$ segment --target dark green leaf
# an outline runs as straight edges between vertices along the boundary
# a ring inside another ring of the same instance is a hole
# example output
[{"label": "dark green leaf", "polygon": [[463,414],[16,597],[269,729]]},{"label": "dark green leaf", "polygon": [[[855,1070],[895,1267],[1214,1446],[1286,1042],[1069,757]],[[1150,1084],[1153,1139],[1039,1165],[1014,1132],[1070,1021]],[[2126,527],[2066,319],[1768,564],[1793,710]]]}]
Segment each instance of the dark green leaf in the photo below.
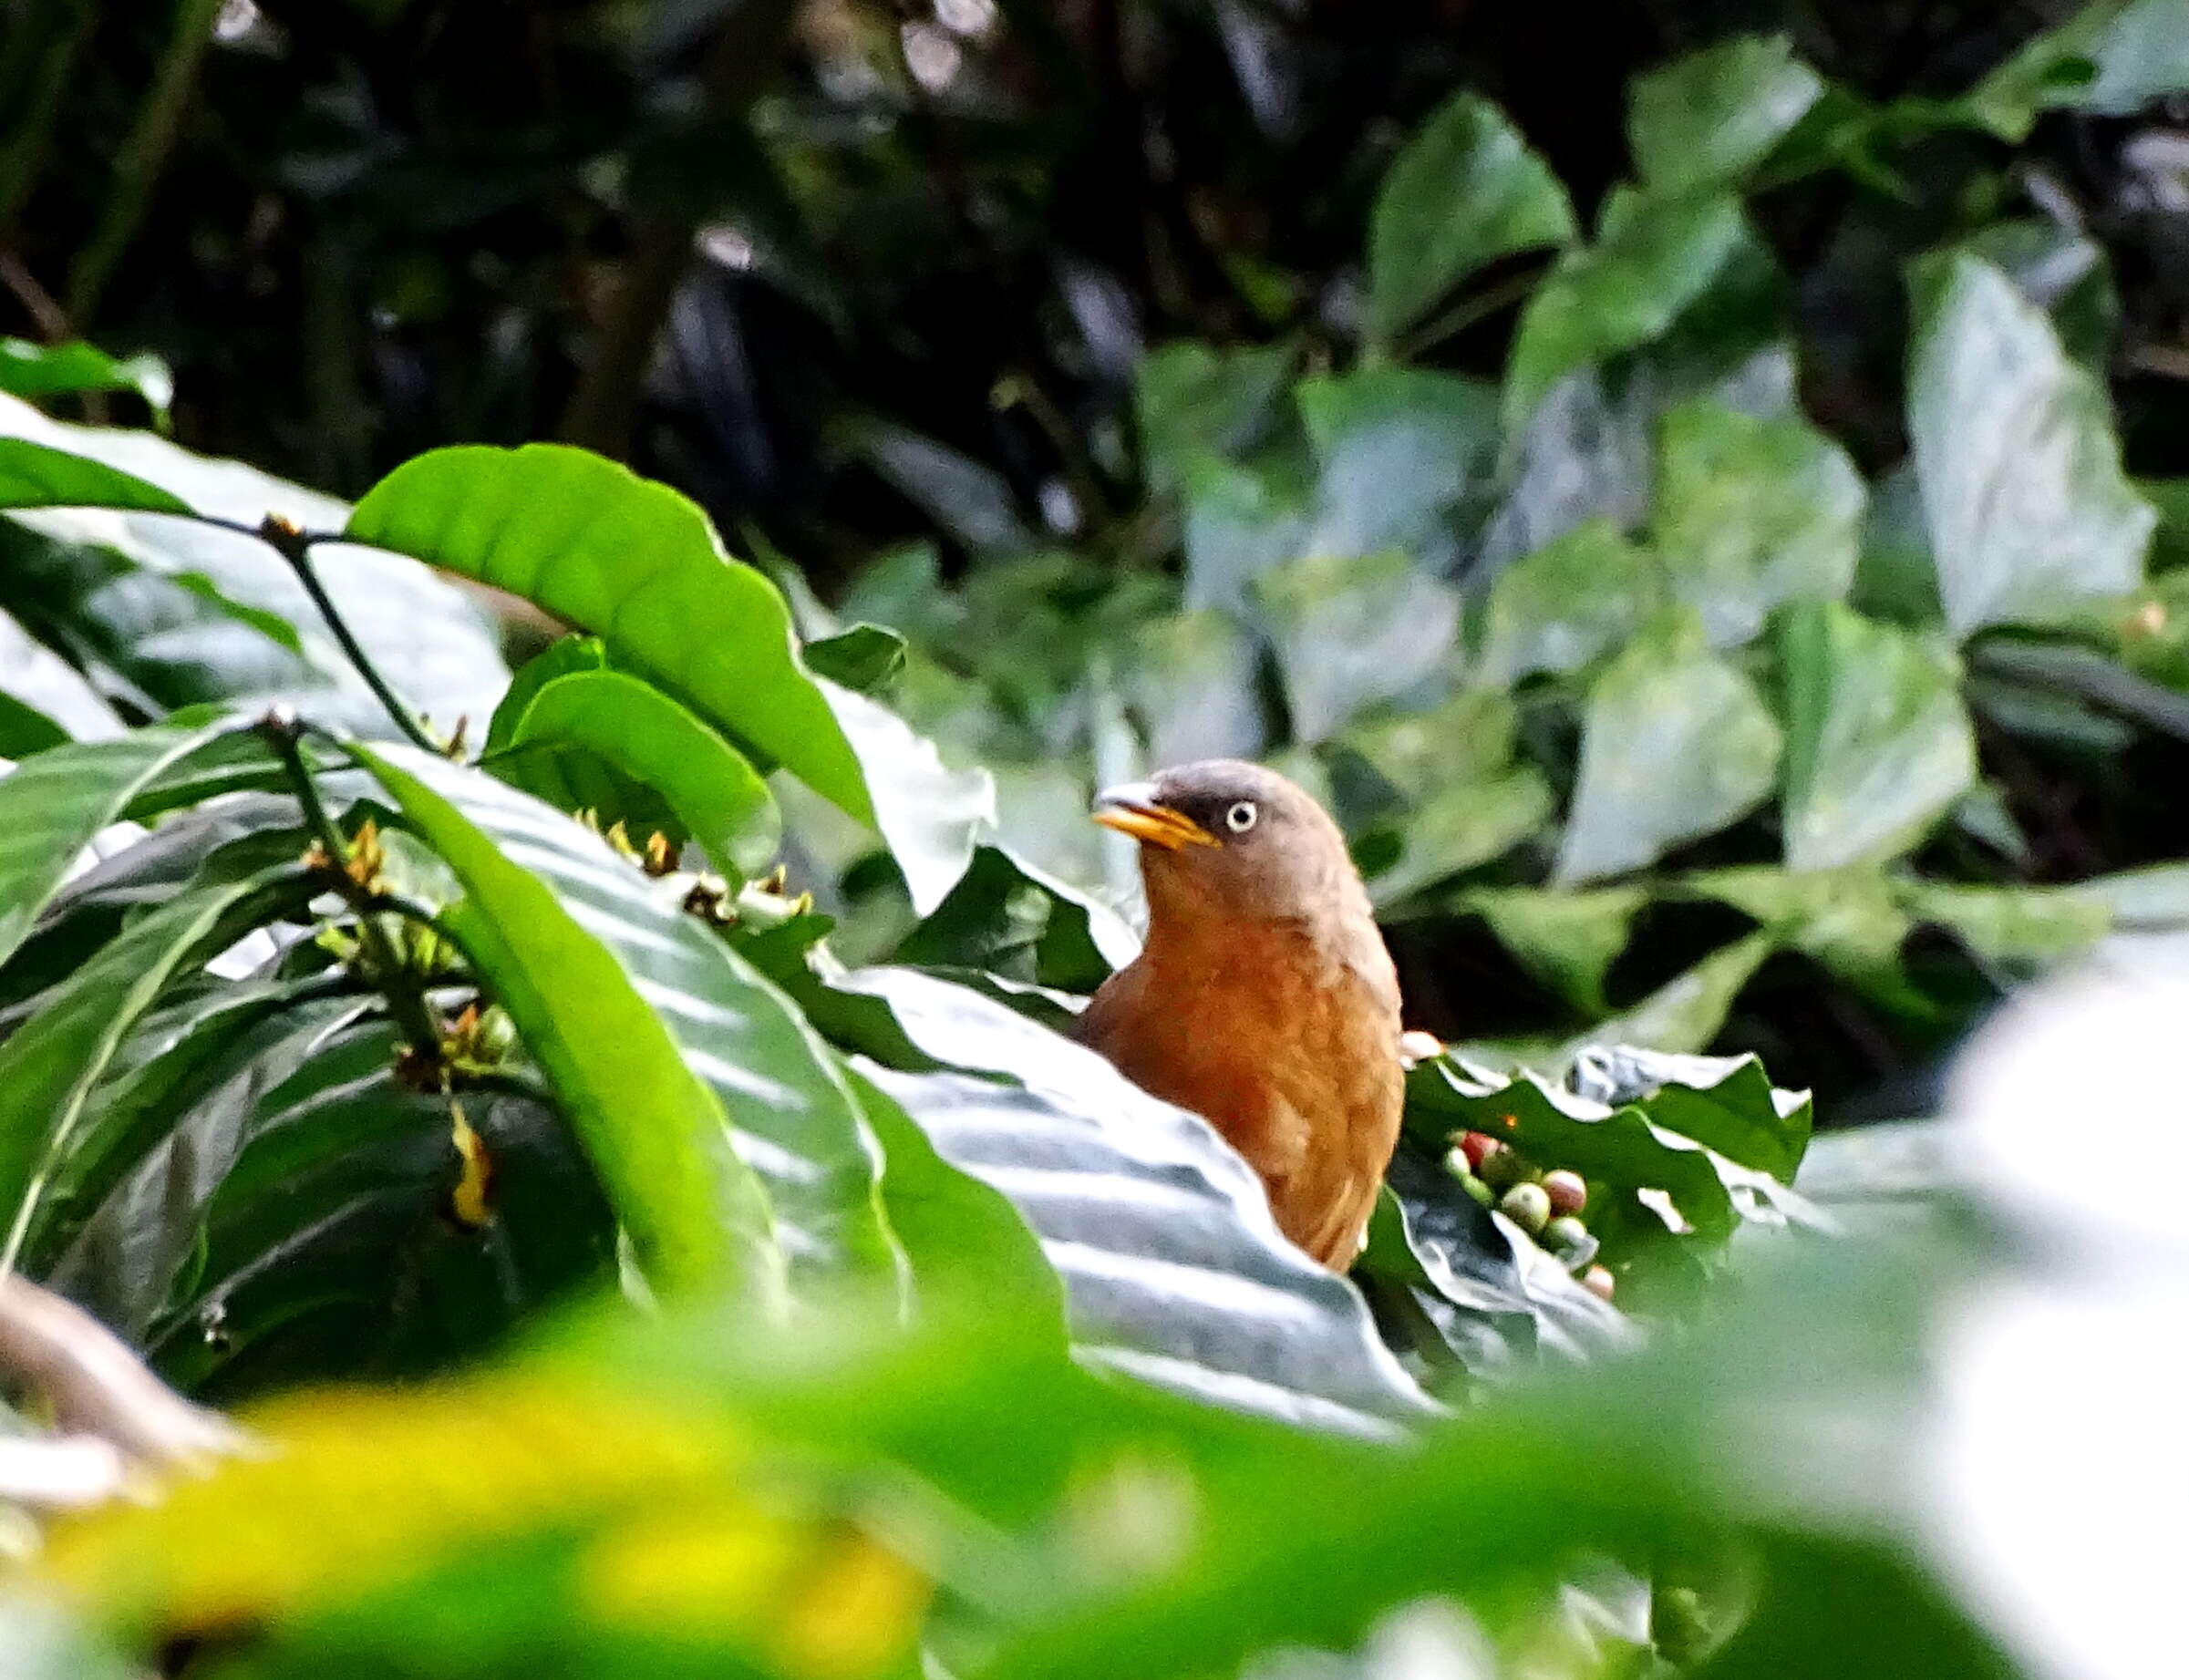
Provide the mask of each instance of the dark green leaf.
[{"label": "dark green leaf", "polygon": [[1657,201],[1627,194],[1608,202],[1597,242],[1568,253],[1532,296],[1516,331],[1504,384],[1503,414],[1508,439],[1514,443],[1539,405],[1563,376],[1661,336],[1705,293],[1749,239],[1737,200],[1719,195],[1689,195]]},{"label": "dark green leaf", "polygon": [[1130,960],[1139,943],[1113,910],[1041,872],[1004,848],[982,846],[973,864],[944,903],[920,922],[895,951],[895,960],[910,965],[957,967],[985,971],[1008,980],[1071,991],[1090,992],[1116,967]]},{"label": "dark green leaf", "polygon": [[1100,1057],[974,993],[907,970],[872,968],[847,977],[848,1001],[883,1010],[890,1042],[875,1041],[872,1053],[889,1060],[906,1047],[960,1073],[928,1072],[891,1080],[888,1088],[952,1165],[993,1185],[1015,1202],[1065,1283],[1082,1358],[1210,1402],[1315,1427],[1382,1435],[1427,1411],[1420,1395],[1376,1337],[1359,1297],[1277,1233],[1260,1181],[1203,1119],[1148,1098]]},{"label": "dark green leaf", "polygon": [[1937,273],[1922,298],[1910,368],[1909,428],[1947,622],[1960,634],[1991,623],[2053,618],[2087,599],[2123,593],[2140,582],[2154,513],[2125,479],[2104,394],[2089,375],[2068,360],[2050,323],[1996,268],[1964,254]]},{"label": "dark green leaf", "polygon": [[1722,947],[1629,1007],[1599,1023],[1566,1046],[1559,1060],[1568,1060],[1588,1046],[1608,1043],[1626,1043],[1672,1053],[1695,1053],[1706,1049],[1716,1039],[1734,999],[1779,943],[1769,933],[1756,933]]},{"label": "dark green leaf", "polygon": [[1787,738],[1782,808],[1783,845],[1789,869],[1813,870],[1888,861],[1916,845],[1976,781],[1976,748],[1969,719],[1959,696],[1959,665],[1950,652],[1908,632],[1869,621],[1835,603],[1804,603],[1787,615],[1780,633],[1781,663],[1785,685]]},{"label": "dark green leaf", "polygon": [[8,711],[14,722],[0,721],[0,758],[15,759],[70,738],[99,738],[121,733],[122,724],[111,707],[71,665],[31,637],[7,614],[0,612],[0,710]]},{"label": "dark green leaf", "polygon": [[150,728],[109,740],[83,742],[46,751],[0,779],[0,964],[13,953],[82,851],[157,777],[218,733],[219,729]]},{"label": "dark green leaf", "polygon": [[0,508],[32,509],[58,507],[118,509],[165,514],[189,514],[191,504],[154,484],[87,457],[17,437],[0,438]]},{"label": "dark green leaf", "polygon": [[[564,1106],[648,1273],[664,1288],[689,1288],[729,1277],[764,1304],[780,1291],[781,1262],[767,1198],[736,1145],[720,1096],[725,1084],[756,1109],[790,1093],[735,1055],[724,1057],[711,1087],[687,1065],[687,1048],[656,1010],[749,1034],[752,1018],[728,1006],[720,995],[762,991],[727,948],[637,889],[642,877],[573,821],[509,788],[393,747],[378,754],[355,748],[421,836],[454,871],[466,893],[442,918],[506,1009]],[[601,934],[581,923],[547,881],[578,891]],[[674,964],[675,980],[647,971],[665,959]],[[655,1001],[638,988],[645,975]]]},{"label": "dark green leaf", "polygon": [[1629,91],[1628,135],[1636,163],[1645,184],[1660,193],[1742,180],[1810,111],[1824,91],[1823,80],[1797,58],[1786,38],[1736,36],[1634,79]]},{"label": "dark green leaf", "polygon": [[1566,244],[1578,232],[1564,189],[1495,106],[1472,93],[1461,93],[1439,109],[1399,153],[1385,177],[1371,214],[1368,327],[1370,336],[1388,340],[1397,335],[1471,274],[1497,257],[1541,246]]},{"label": "dark green leaf", "polygon": [[1756,635],[1771,610],[1790,600],[1841,599],[1853,581],[1866,497],[1861,478],[1843,452],[1798,418],[1757,419],[1707,397],[1681,404],[1663,418],[1653,522],[1654,543],[1673,596],[1699,612],[1713,645],[1736,645]]},{"label": "dark green leaf", "polygon": [[[471,951],[534,1055],[567,1101],[602,1104],[606,1114],[573,1118],[589,1147],[616,1156],[601,1172],[615,1195],[649,1193],[644,1176],[658,1169],[680,1176],[666,1186],[679,1215],[718,1191],[737,1219],[754,1211],[790,1261],[794,1281],[811,1272],[890,1274],[895,1257],[876,1201],[877,1154],[835,1061],[794,1005],[730,946],[677,904],[685,890],[674,878],[655,883],[580,825],[513,790],[418,753],[390,749],[374,767],[403,783],[405,809],[464,881],[468,897],[450,912],[452,933],[494,946],[491,957]],[[676,1102],[682,1135],[638,1108],[642,1089],[648,1103]],[[619,1083],[625,1072],[663,1081],[650,1087]],[[773,1219],[750,1186],[749,1173],[765,1187]]]},{"label": "dark green leaf", "polygon": [[1561,884],[1585,881],[1641,867],[1677,844],[1715,831],[1760,804],[1775,786],[1781,735],[1752,683],[1735,666],[1707,650],[1700,624],[1689,614],[1660,617],[1608,665],[1592,686],[1573,805],[1555,873]]},{"label": "dark green leaf", "polygon": [[816,674],[854,693],[872,696],[888,688],[904,665],[906,644],[903,637],[892,629],[872,624],[857,623],[822,640],[809,642],[803,650],[809,667]]},{"label": "dark green leaf", "polygon": [[129,1031],[176,979],[254,926],[262,916],[285,906],[300,910],[312,890],[293,862],[230,881],[210,881],[172,899],[155,912],[129,925],[91,961],[44,996],[36,1012],[0,1046],[0,1206],[7,1209],[9,1263],[19,1250],[55,1166],[74,1144],[96,1087]]}]

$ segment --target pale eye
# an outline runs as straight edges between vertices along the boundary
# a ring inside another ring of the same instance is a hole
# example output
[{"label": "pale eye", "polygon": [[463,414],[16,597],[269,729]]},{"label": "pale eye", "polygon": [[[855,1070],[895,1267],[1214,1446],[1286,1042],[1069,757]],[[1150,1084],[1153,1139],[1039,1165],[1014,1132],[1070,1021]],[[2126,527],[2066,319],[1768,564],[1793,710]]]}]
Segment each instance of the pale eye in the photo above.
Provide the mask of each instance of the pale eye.
[{"label": "pale eye", "polygon": [[1254,828],[1258,817],[1257,807],[1252,802],[1244,800],[1233,804],[1225,813],[1225,825],[1234,834],[1243,834]]}]

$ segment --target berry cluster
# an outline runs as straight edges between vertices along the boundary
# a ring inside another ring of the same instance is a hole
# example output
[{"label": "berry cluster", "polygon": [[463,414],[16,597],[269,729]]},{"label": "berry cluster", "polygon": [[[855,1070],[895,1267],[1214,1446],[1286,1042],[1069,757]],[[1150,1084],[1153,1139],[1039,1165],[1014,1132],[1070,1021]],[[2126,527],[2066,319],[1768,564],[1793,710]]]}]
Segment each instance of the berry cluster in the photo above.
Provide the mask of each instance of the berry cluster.
[{"label": "berry cluster", "polygon": [[1502,1141],[1480,1131],[1455,1133],[1445,1168],[1466,1193],[1482,1206],[1500,1211],[1578,1273],[1584,1287],[1607,1303],[1614,1297],[1616,1280],[1608,1268],[1593,1263],[1597,1243],[1581,1217],[1587,1205],[1588,1187],[1581,1175],[1569,1170],[1541,1170]]}]

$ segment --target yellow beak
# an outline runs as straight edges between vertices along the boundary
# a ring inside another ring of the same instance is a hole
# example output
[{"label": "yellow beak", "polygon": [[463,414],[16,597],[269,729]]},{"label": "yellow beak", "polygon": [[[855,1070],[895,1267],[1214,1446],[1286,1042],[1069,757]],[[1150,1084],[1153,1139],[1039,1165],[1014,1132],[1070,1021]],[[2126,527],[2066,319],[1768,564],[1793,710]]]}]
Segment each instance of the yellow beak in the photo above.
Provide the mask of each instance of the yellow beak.
[{"label": "yellow beak", "polygon": [[1145,842],[1173,851],[1191,844],[1216,846],[1222,842],[1193,819],[1161,802],[1151,783],[1139,782],[1107,789],[1098,795],[1092,813],[1092,821]]}]

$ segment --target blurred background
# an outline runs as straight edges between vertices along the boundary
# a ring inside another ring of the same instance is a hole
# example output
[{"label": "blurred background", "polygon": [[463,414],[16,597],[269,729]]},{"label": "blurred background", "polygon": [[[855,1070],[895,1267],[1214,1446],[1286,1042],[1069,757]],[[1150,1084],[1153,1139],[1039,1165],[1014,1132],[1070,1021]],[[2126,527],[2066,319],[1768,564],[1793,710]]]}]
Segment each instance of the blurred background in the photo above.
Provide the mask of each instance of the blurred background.
[{"label": "blurred background", "polygon": [[[1473,4],[1469,0],[661,0],[18,2],[0,62],[0,306],[25,349],[84,339],[114,359],[107,390],[40,398],[63,417],[164,425],[179,441],[352,498],[411,453],[449,442],[570,438],[680,487],[790,590],[809,630],[884,623],[909,644],[886,692],[955,764],[990,767],[1016,858],[1129,906],[1131,871],[1082,819],[1096,781],[1212,752],[1279,762],[1334,803],[1370,879],[1421,1026],[1519,1053],[1593,1036],[1764,1054],[1783,1081],[1817,1087],[1826,1121],[1926,1110],[1943,1054],[2018,981],[2069,954],[2189,917],[2178,799],[2189,761],[2189,648],[2179,611],[2189,540],[2189,110],[2178,7],[2034,4]],[[850,836],[805,861],[852,955],[889,952],[913,924],[892,864]],[[927,930],[924,953],[1078,985],[1093,976],[1027,905]],[[144,691],[163,706],[202,696],[168,667]]]}]

